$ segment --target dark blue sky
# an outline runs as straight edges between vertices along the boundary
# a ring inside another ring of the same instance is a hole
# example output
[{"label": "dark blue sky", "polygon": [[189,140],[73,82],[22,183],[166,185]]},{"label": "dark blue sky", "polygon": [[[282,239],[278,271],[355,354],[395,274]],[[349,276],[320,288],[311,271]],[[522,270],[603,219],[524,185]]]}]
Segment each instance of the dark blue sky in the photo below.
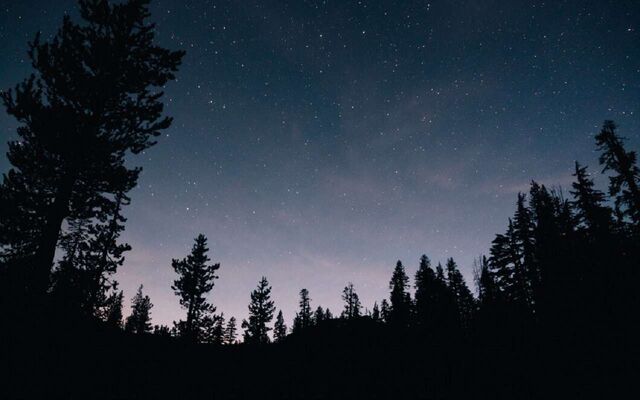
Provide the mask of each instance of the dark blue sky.
[{"label": "dark blue sky", "polygon": [[[367,308],[388,294],[387,284],[396,259],[401,259],[413,276],[420,254],[427,253],[435,262],[454,257],[470,282],[472,259],[487,251],[494,234],[503,231],[514,208],[516,193],[526,189],[531,179],[568,188],[574,159],[598,169],[593,138],[604,119],[614,119],[635,150],[640,141],[640,3],[636,1],[357,1],[154,1],[151,5],[160,44],[188,51],[177,80],[166,88],[166,111],[176,119],[155,147],[130,162],[144,167],[129,210],[125,239],[134,247],[117,276],[128,299],[141,282],[154,301],[153,321],[168,323],[184,314],[170,288],[174,276],[169,260],[185,256],[198,232],[209,236],[212,259],[223,263],[212,297],[219,310],[243,319],[251,290],[263,274],[271,280],[275,301],[290,322],[297,303],[297,293],[303,286],[310,290],[313,305],[329,306],[336,314],[341,308],[340,291],[351,280]],[[37,30],[52,34],[65,12],[75,15],[75,1],[0,1],[0,88],[9,88],[30,73],[25,44]],[[0,111],[1,153],[6,153],[6,141],[15,136],[15,122]],[[10,168],[4,156],[0,161],[0,172]]]}]

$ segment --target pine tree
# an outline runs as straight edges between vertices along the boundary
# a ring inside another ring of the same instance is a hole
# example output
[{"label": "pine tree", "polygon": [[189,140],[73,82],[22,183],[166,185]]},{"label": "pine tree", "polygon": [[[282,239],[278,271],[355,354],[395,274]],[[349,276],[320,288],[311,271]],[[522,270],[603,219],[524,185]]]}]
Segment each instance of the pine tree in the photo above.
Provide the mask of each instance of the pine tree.
[{"label": "pine tree", "polygon": [[617,208],[623,216],[628,216],[636,227],[640,226],[640,168],[636,165],[637,159],[636,153],[632,151],[627,152],[623,143],[624,139],[620,137],[616,134],[616,125],[612,120],[605,121],[602,129],[596,137],[596,143],[601,154],[599,160],[600,164],[603,165],[603,172],[610,170],[616,174],[610,177],[609,194],[616,199],[615,203]]},{"label": "pine tree", "polygon": [[404,327],[408,326],[411,310],[411,302],[410,295],[408,291],[409,287],[409,279],[401,262],[398,260],[389,283],[391,308],[390,309],[390,318],[389,323],[399,327]]},{"label": "pine tree", "polygon": [[313,322],[316,326],[317,325],[321,323],[325,320],[325,314],[324,309],[320,306],[318,306],[315,311],[313,317]]},{"label": "pine tree", "polygon": [[496,303],[499,301],[501,296],[493,275],[490,270],[488,260],[484,255],[480,260],[479,265],[478,282],[477,280],[478,290],[478,297],[481,308],[495,307]]},{"label": "pine tree", "polygon": [[225,328],[225,319],[223,313],[219,315],[215,315],[208,317],[205,326],[207,327],[207,331],[203,339],[205,342],[217,345],[221,345],[224,344]]},{"label": "pine tree", "polygon": [[310,327],[312,324],[313,319],[310,302],[309,294],[308,290],[303,288],[300,292],[300,297],[299,304],[300,310],[296,315],[294,319],[294,323],[293,327],[294,331],[296,331]]},{"label": "pine tree", "polygon": [[533,297],[534,286],[539,286],[540,279],[537,261],[534,256],[536,246],[534,237],[534,229],[533,216],[524,203],[525,195],[518,194],[517,208],[514,219],[509,219],[508,228],[505,234],[498,234],[492,243],[490,252],[491,256],[489,260],[498,284],[505,297],[523,310],[532,311],[534,302]]},{"label": "pine tree", "polygon": [[461,327],[469,329],[470,327],[475,309],[475,300],[456,264],[453,258],[449,258],[446,263],[447,273],[447,277],[449,288],[453,296],[455,306],[458,316],[458,320]]},{"label": "pine tree", "polygon": [[325,312],[324,313],[324,320],[327,321],[332,320],[334,318],[332,313],[329,308],[326,308]]},{"label": "pine tree", "polygon": [[244,339],[245,343],[254,343],[263,344],[269,342],[268,332],[272,329],[266,325],[272,321],[275,308],[274,303],[270,298],[271,288],[266,278],[262,276],[257,288],[251,294],[251,301],[249,305],[249,317],[248,321],[243,321],[242,325],[245,330],[244,335]]},{"label": "pine tree", "polygon": [[172,259],[172,267],[179,276],[172,286],[176,295],[180,297],[180,305],[187,310],[186,320],[178,322],[181,337],[194,342],[202,340],[205,333],[205,319],[210,318],[215,311],[215,307],[207,302],[205,295],[211,291],[214,285],[214,280],[218,278],[215,274],[221,264],[206,264],[211,260],[207,255],[207,238],[201,234],[196,238],[190,255],[181,260]]},{"label": "pine tree", "polygon": [[431,268],[431,263],[427,255],[422,255],[419,266],[415,276],[415,297],[416,319],[418,326],[424,328],[435,323],[434,319],[437,312],[438,302],[437,298],[439,289],[437,286],[435,271]]},{"label": "pine tree", "polygon": [[136,294],[132,299],[131,314],[126,320],[125,326],[125,330],[132,333],[139,334],[147,333],[151,332],[152,326],[151,324],[150,311],[153,306],[150,300],[149,296],[143,295],[142,289],[144,285],[140,285]]},{"label": "pine tree", "polygon": [[381,319],[380,310],[378,305],[377,302],[374,302],[371,315],[372,320],[373,320],[377,322],[381,321]]},{"label": "pine tree", "polygon": [[122,311],[123,303],[123,291],[118,291],[120,292],[115,292],[110,295],[107,301],[107,307],[105,308],[104,319],[105,323],[109,326],[116,328],[122,328],[122,323],[123,315]]},{"label": "pine tree", "polygon": [[342,298],[345,304],[343,312],[341,317],[348,319],[352,319],[360,317],[362,307],[358,296],[353,285],[350,281],[345,288],[344,287]]},{"label": "pine tree", "polygon": [[445,274],[442,264],[439,262],[436,267],[434,291],[433,296],[434,304],[432,308],[434,315],[432,318],[433,322],[429,328],[440,336],[443,334],[447,335],[455,331],[459,327],[458,320],[458,313],[455,302],[454,295],[449,286],[448,278]]},{"label": "pine tree", "polygon": [[281,310],[280,310],[277,315],[276,320],[274,326],[274,341],[277,342],[282,342],[287,335],[287,327],[284,320],[283,315]]},{"label": "pine tree", "polygon": [[87,310],[93,315],[99,315],[100,310],[104,307],[108,291],[116,289],[117,283],[113,278],[118,269],[125,262],[124,253],[131,250],[131,246],[125,243],[118,243],[118,238],[124,230],[124,224],[127,220],[122,215],[122,206],[129,204],[129,198],[124,195],[118,194],[110,212],[110,220],[104,224],[89,224],[87,248],[84,257],[84,267],[89,275]]},{"label": "pine tree", "polygon": [[535,245],[534,234],[535,226],[532,219],[532,215],[525,202],[527,197],[523,194],[519,193],[517,199],[516,211],[514,215],[514,238],[516,242],[518,258],[517,260],[516,276],[517,284],[524,300],[531,310],[534,306],[534,291],[536,287],[540,285],[540,278],[538,268],[534,254],[535,250]]},{"label": "pine tree", "polygon": [[560,198],[555,192],[547,190],[545,186],[532,181],[529,197],[532,219],[534,224],[535,256],[535,269],[528,267],[528,271],[535,271],[536,277],[529,278],[533,294],[527,306],[530,315],[533,310],[535,318],[547,318],[554,314],[556,318],[560,317],[558,305],[565,303],[569,299],[563,294],[568,292],[566,282],[575,279],[575,270],[571,267],[573,256],[570,251],[572,247],[570,240],[573,235],[573,224],[569,206],[567,201]]},{"label": "pine tree", "polygon": [[237,335],[236,319],[235,317],[231,317],[228,322],[224,332],[224,343],[228,345],[231,345],[236,343]]},{"label": "pine tree", "polygon": [[117,282],[113,277],[117,270],[124,262],[124,253],[132,248],[127,244],[119,244],[117,240],[124,228],[125,219],[121,214],[121,207],[124,202],[128,202],[127,198],[118,197],[110,212],[111,216],[110,220],[105,223],[96,222],[90,223],[84,220],[69,220],[67,231],[59,241],[64,254],[53,274],[53,283],[52,292],[58,300],[63,299],[72,300],[73,307],[63,304],[67,311],[78,313],[85,317],[104,319],[103,316],[108,306],[108,291],[117,289]]},{"label": "pine tree", "polygon": [[171,337],[171,331],[169,327],[165,325],[154,325],[153,330],[153,335],[161,337],[167,338]]},{"label": "pine tree", "polygon": [[582,167],[576,160],[575,167],[575,171],[573,175],[577,179],[572,184],[573,189],[571,192],[575,200],[571,203],[575,214],[576,222],[588,232],[592,240],[604,234],[608,234],[612,226],[612,214],[610,209],[603,205],[606,200],[604,193],[594,188],[594,183],[586,171],[587,167]]},{"label": "pine tree", "polygon": [[127,153],[137,154],[155,144],[152,139],[171,124],[171,118],[163,118],[162,89],[174,76],[184,52],[172,52],[154,44],[155,26],[144,21],[150,16],[146,1],[131,0],[113,5],[105,1],[82,0],[79,4],[82,24],[74,23],[68,15],[64,17],[62,26],[49,42],[42,42],[39,33],[29,45],[29,57],[35,73],[11,90],[2,92],[1,96],[7,113],[17,119],[19,139],[9,143],[8,158],[13,167],[4,177],[0,190],[0,258],[5,266],[28,268],[29,278],[20,284],[42,295],[49,287],[51,270],[64,221],[68,219],[106,220],[117,196],[122,196],[135,186],[141,168],[128,169],[124,160]]},{"label": "pine tree", "polygon": [[436,267],[436,280],[441,283],[446,284],[446,279],[445,277],[443,268],[440,262],[439,262]]},{"label": "pine tree", "polygon": [[384,298],[381,303],[381,311],[380,309],[381,320],[386,323],[388,323],[389,322],[390,308],[388,301]]}]

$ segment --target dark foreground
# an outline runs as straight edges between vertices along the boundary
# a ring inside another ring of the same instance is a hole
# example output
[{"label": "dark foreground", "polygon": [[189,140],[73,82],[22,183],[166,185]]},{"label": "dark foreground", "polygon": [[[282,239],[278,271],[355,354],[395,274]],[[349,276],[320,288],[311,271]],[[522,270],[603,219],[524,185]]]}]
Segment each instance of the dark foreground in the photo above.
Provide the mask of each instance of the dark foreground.
[{"label": "dark foreground", "polygon": [[616,398],[633,386],[639,369],[638,356],[626,334],[608,332],[601,337],[581,335],[543,342],[530,339],[541,335],[525,329],[507,341],[505,337],[483,337],[481,333],[466,337],[420,337],[410,332],[399,332],[364,318],[356,321],[335,320],[297,335],[289,336],[284,343],[259,346],[236,345],[232,346],[190,345],[171,338],[130,335],[117,331],[65,321],[42,335],[42,320],[27,330],[10,326],[3,327],[2,354],[3,381],[0,398],[128,399],[132,398],[221,399],[458,399]]}]

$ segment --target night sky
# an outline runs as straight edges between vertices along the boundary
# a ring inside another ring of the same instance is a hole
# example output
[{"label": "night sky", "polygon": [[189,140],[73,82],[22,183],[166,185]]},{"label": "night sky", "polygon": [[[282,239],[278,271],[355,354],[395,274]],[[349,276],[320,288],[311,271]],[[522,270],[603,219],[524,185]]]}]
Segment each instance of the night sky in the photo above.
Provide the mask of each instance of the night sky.
[{"label": "night sky", "polygon": [[[161,45],[188,51],[177,79],[166,88],[166,112],[175,118],[173,125],[147,153],[128,160],[144,168],[126,213],[128,220],[124,239],[134,247],[117,276],[128,302],[141,282],[153,301],[152,322],[169,324],[185,315],[170,287],[175,276],[170,259],[185,257],[198,233],[207,234],[213,260],[222,264],[211,299],[227,317],[246,318],[249,293],[263,274],[271,281],[275,301],[290,324],[301,287],[309,289],[313,306],[326,305],[337,315],[342,308],[341,289],[351,280],[366,307],[388,295],[388,282],[396,260],[401,259],[412,277],[423,252],[435,262],[454,256],[471,285],[473,259],[487,251],[495,234],[504,231],[515,206],[516,192],[526,190],[531,179],[569,189],[574,159],[598,169],[594,138],[604,119],[614,119],[633,150],[640,148],[640,1],[399,1],[195,1],[155,0],[151,8]],[[0,1],[0,88],[10,88],[30,73],[25,44],[40,29],[46,37],[58,27],[65,12],[76,16],[74,0]],[[15,137],[16,122],[0,111],[1,153],[7,153],[6,141]],[[4,155],[0,160],[1,173],[10,167]],[[603,190],[607,181],[598,179]]]}]

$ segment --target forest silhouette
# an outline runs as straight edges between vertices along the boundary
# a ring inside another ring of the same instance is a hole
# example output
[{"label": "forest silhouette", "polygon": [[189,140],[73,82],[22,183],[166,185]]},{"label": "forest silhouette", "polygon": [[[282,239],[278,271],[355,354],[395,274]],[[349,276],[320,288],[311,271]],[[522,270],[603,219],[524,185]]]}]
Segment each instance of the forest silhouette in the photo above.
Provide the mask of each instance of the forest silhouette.
[{"label": "forest silhouette", "polygon": [[286,399],[385,398],[395,399],[502,398],[598,398],[619,396],[630,387],[639,368],[637,347],[640,291],[640,173],[635,152],[628,150],[613,121],[606,121],[595,137],[601,172],[609,178],[608,189],[598,190],[587,168],[577,162],[569,194],[532,181],[528,193],[517,194],[515,213],[491,244],[489,255],[477,258],[474,268],[476,296],[453,258],[434,265],[426,254],[421,257],[415,277],[409,277],[401,260],[390,270],[389,297],[364,307],[353,284],[345,281],[342,311],[312,306],[312,294],[303,287],[299,293],[299,309],[290,328],[271,297],[271,284],[262,276],[248,297],[248,318],[240,323],[211,304],[206,296],[214,289],[220,264],[210,261],[206,236],[198,234],[188,255],[168,261],[176,275],[171,286],[185,314],[171,326],[152,325],[152,302],[141,284],[131,303],[131,315],[123,316],[124,295],[113,277],[131,247],[119,239],[126,223],[121,211],[131,202],[128,193],[137,185],[140,168],[127,168],[125,160],[156,144],[154,139],[173,122],[163,114],[162,87],[177,74],[184,52],[165,49],[154,44],[154,25],[149,22],[148,0],[131,0],[115,4],[100,0],[79,0],[81,23],[65,16],[58,33],[45,42],[37,34],[28,49],[34,74],[10,90],[1,92],[6,112],[18,121],[17,140],[10,141],[7,156],[11,166],[0,185],[0,294],[2,373],[0,398],[281,398]]}]

